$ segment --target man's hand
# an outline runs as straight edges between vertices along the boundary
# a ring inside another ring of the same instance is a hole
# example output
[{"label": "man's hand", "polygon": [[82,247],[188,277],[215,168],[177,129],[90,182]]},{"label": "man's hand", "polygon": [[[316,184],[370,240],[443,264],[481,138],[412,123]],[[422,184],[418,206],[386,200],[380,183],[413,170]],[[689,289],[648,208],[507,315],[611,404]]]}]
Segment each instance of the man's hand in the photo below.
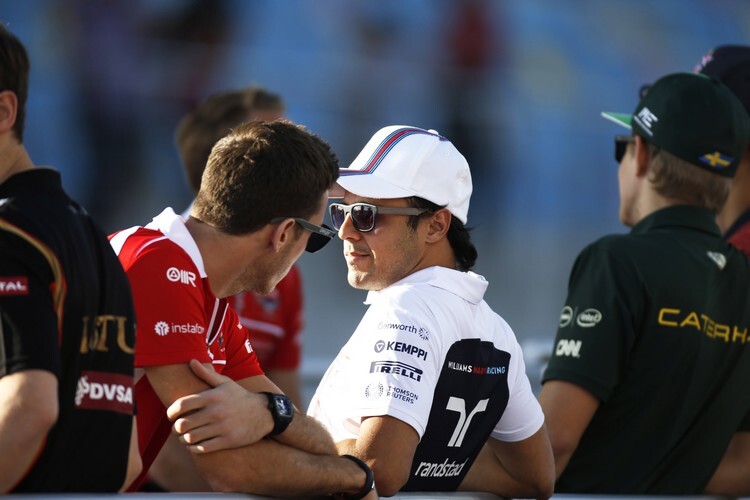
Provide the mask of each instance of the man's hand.
[{"label": "man's hand", "polygon": [[173,429],[192,453],[204,453],[250,445],[267,436],[273,428],[273,420],[267,406],[268,401],[265,395],[248,391],[230,379],[217,373],[195,360],[191,360],[190,367],[196,376],[213,388],[177,399],[167,410],[167,417],[174,422]]}]

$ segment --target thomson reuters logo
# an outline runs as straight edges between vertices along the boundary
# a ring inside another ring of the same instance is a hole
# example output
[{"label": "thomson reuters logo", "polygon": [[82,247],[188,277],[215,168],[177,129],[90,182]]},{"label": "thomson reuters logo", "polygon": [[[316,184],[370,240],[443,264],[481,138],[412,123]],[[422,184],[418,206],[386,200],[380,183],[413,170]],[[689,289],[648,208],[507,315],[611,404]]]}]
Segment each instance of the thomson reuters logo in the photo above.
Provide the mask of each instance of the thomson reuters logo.
[{"label": "thomson reuters logo", "polygon": [[370,400],[378,399],[384,394],[385,389],[382,383],[379,382],[375,383],[369,383],[365,389],[365,397]]},{"label": "thomson reuters logo", "polygon": [[156,334],[160,336],[166,336],[169,332],[170,331],[169,327],[167,323],[163,321],[160,321],[155,324],[154,329]]}]

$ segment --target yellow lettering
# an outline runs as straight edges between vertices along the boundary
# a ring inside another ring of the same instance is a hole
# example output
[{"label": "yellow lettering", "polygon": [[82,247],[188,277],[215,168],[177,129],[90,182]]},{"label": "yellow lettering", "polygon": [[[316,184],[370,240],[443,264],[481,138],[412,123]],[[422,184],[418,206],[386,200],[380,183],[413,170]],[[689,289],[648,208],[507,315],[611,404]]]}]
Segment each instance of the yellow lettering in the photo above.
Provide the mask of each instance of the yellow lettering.
[{"label": "yellow lettering", "polygon": [[88,352],[88,339],[89,317],[84,315],[83,320],[83,324],[81,340],[80,353],[84,354]]},{"label": "yellow lettering", "polygon": [[114,316],[110,315],[103,315],[97,317],[97,341],[96,351],[107,352],[108,348],[106,344],[107,336],[107,329],[108,321],[114,319]]},{"label": "yellow lettering", "polygon": [[702,330],[698,316],[695,312],[690,312],[682,321],[679,326],[683,327],[687,325],[691,325],[695,327],[698,331]]},{"label": "yellow lettering", "polygon": [[733,326],[732,329],[733,330],[732,337],[732,342],[736,342],[738,337],[741,338],[741,342],[744,343],[746,342],[747,331],[747,327],[740,331],[737,328],[737,326]]},{"label": "yellow lettering", "polygon": [[709,338],[713,338],[714,336],[715,322],[711,320],[708,316],[702,314],[699,316],[703,319],[704,323],[704,331]]},{"label": "yellow lettering", "polygon": [[118,328],[117,339],[118,345],[121,350],[129,354],[134,354],[134,347],[128,346],[126,342],[126,322],[127,318],[124,316],[117,316],[117,330]]},{"label": "yellow lettering", "polygon": [[723,339],[727,344],[729,341],[729,335],[730,329],[728,325],[715,324],[715,337]]},{"label": "yellow lettering", "polygon": [[664,318],[667,314],[674,315],[679,314],[680,310],[678,309],[662,308],[659,312],[658,323],[665,326],[678,326],[678,323],[675,321],[668,321]]}]

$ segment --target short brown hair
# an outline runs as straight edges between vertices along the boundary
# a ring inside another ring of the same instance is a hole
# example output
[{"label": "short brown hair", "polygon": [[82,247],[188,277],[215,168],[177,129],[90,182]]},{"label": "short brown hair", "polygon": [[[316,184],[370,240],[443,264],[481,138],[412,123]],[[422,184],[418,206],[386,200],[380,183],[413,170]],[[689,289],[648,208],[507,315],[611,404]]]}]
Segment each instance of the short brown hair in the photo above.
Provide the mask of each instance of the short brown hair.
[{"label": "short brown hair", "polygon": [[649,179],[658,193],[665,197],[705,208],[716,214],[720,211],[727,199],[731,185],[731,178],[725,177],[701,168],[659,148],[647,142],[651,159],[652,168]]},{"label": "short brown hair", "polygon": [[230,132],[232,128],[251,120],[253,112],[278,111],[281,115],[284,110],[284,101],[280,96],[256,85],[242,89],[213,94],[200,103],[180,121],[176,130],[175,138],[188,182],[194,193],[198,192],[207,160],[215,143]]},{"label": "short brown hair", "polygon": [[16,118],[13,127],[13,131],[19,143],[22,143],[25,123],[25,107],[28,94],[30,63],[26,49],[19,39],[6,28],[0,20],[0,91],[11,91],[17,96],[17,103]]},{"label": "short brown hair", "polygon": [[323,194],[334,184],[339,174],[338,162],[335,155],[327,143],[301,126],[285,120],[269,122],[250,122],[237,127],[216,143],[209,157],[202,183],[190,215],[229,234],[240,235],[256,231],[276,217],[293,217],[308,218],[319,210]]}]

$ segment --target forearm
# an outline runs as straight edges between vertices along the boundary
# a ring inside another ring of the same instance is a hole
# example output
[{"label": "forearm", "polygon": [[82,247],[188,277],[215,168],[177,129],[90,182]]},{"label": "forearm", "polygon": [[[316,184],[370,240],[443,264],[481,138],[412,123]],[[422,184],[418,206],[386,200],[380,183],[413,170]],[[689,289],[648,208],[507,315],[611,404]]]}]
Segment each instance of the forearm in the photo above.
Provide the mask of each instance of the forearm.
[{"label": "forearm", "polygon": [[277,496],[328,495],[343,492],[355,492],[363,487],[365,480],[365,474],[356,464],[337,455],[324,455],[314,454],[284,445],[274,440],[264,439],[250,446],[229,450],[193,456],[200,474],[206,479],[214,490],[226,492],[241,492]]},{"label": "forearm", "polygon": [[750,496],[750,432],[738,432],[733,437],[721,461],[705,489],[704,494],[737,497]]},{"label": "forearm", "polygon": [[489,491],[505,497],[547,498],[553,494],[555,478],[554,460],[546,430],[543,425],[535,434],[521,441],[515,442],[504,442],[491,438],[483,447],[461,486],[461,490]]},{"label": "forearm", "polygon": [[280,443],[299,450],[313,454],[322,455],[334,455],[338,454],[337,448],[327,430],[317,421],[303,413],[296,412],[292,421],[286,430],[273,438]]},{"label": "forearm", "polygon": [[0,422],[0,448],[3,452],[0,456],[0,492],[7,492],[22,479],[32,465],[44,442],[47,430],[37,433],[25,432],[31,429],[24,429],[22,424],[9,427]]},{"label": "forearm", "polygon": [[530,498],[535,496],[533,489],[513,477],[496,458],[491,450],[485,445],[481,450],[474,463],[459,487],[458,491],[476,491],[493,493],[508,498]]},{"label": "forearm", "polygon": [[0,492],[7,492],[22,479],[33,464],[45,441],[47,434],[56,421],[58,413],[57,400],[57,381],[52,373],[35,370],[0,377],[0,451]]}]

